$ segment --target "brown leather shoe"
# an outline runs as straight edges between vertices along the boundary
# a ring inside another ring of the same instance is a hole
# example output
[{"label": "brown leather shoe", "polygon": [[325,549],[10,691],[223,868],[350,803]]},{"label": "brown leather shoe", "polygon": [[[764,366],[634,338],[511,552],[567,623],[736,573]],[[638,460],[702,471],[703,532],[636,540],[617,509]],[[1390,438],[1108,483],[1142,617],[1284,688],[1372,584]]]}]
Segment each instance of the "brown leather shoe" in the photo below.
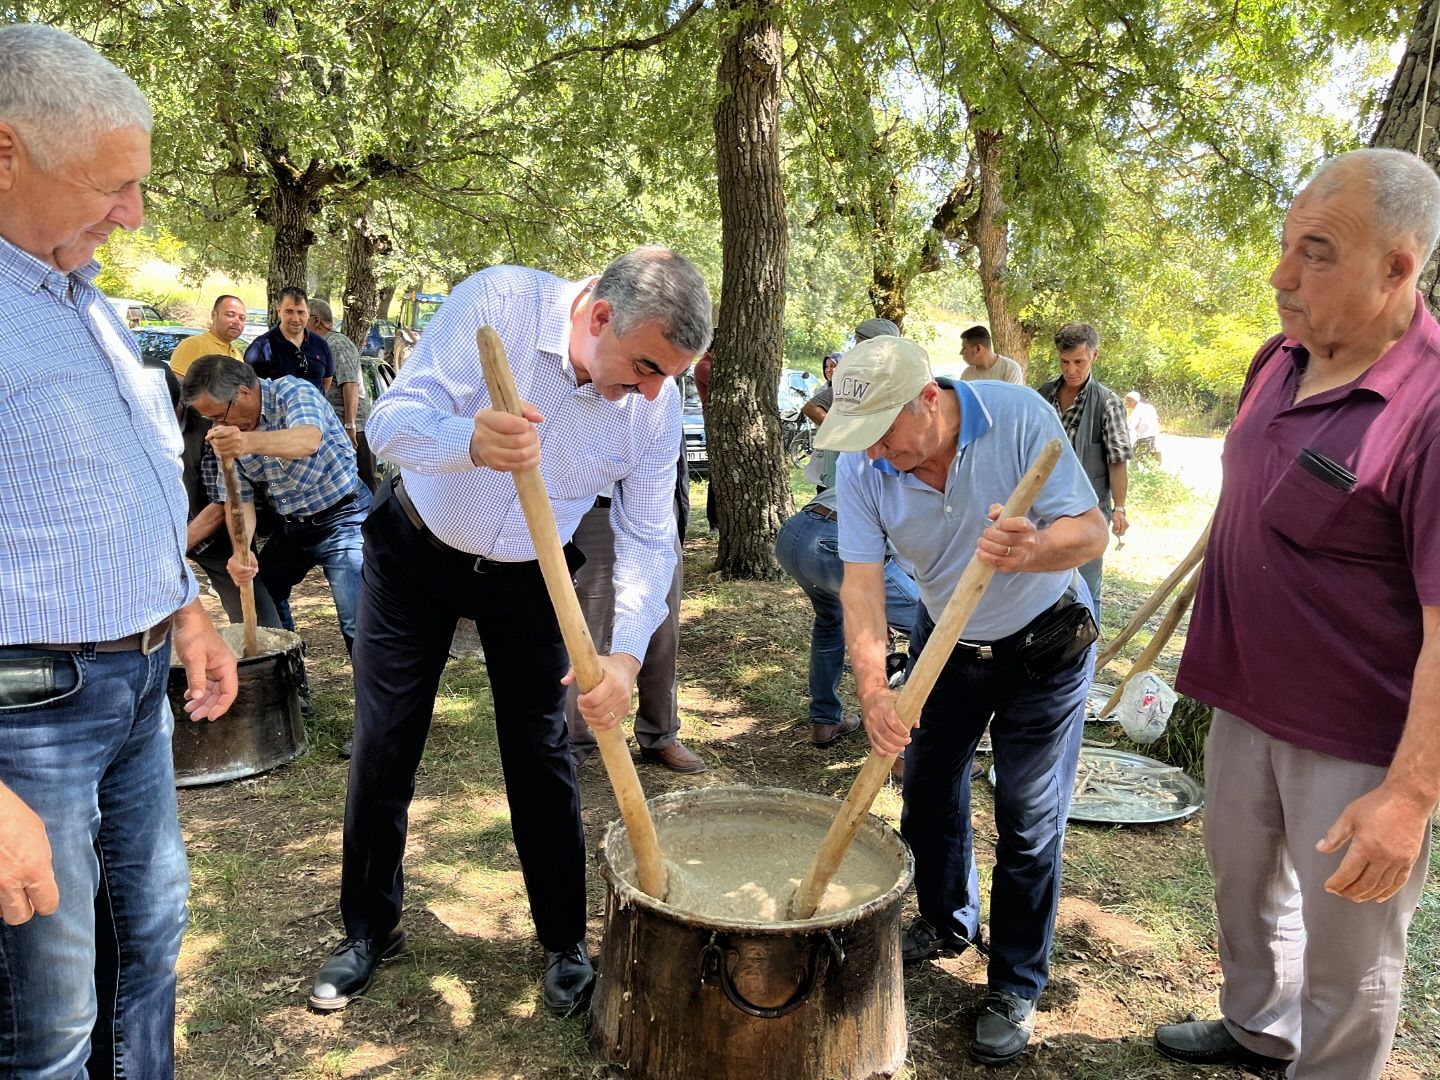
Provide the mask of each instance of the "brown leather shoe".
[{"label": "brown leather shoe", "polygon": [[861,725],[861,717],[857,712],[843,716],[841,722],[836,724],[812,723],[812,744],[818,748],[825,748],[833,745],[845,736],[850,734],[859,729]]},{"label": "brown leather shoe", "polygon": [[685,774],[694,774],[706,771],[706,766],[702,759],[677,740],[661,749],[642,748],[640,752],[642,759],[658,763],[675,772]]}]

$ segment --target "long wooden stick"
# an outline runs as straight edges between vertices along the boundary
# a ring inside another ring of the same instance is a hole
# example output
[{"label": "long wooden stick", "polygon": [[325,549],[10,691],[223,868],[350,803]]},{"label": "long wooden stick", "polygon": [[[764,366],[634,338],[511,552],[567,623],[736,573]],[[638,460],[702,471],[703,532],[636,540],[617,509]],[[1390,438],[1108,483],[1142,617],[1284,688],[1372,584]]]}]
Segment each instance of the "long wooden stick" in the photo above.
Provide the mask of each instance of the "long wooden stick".
[{"label": "long wooden stick", "polygon": [[1207,524],[1190,551],[1171,573],[1154,591],[1144,604],[1139,608],[1126,626],[1105,647],[1097,657],[1095,668],[1098,675],[1109,661],[1113,659],[1171,594],[1176,586],[1199,562],[1203,556],[1213,521],[1213,517]]},{"label": "long wooden stick", "polygon": [[1169,641],[1197,591],[1203,565],[1202,559],[1196,566],[1192,575],[1160,623],[1154,636],[1139,655],[1124,678],[1119,682],[1100,713],[1101,717],[1109,717],[1117,707],[1125,687],[1135,675],[1149,668]]},{"label": "long wooden stick", "polygon": [[[243,513],[243,504],[239,491],[238,476],[234,458],[222,457],[221,462],[225,482],[228,526],[234,552],[248,564],[250,560],[250,540]],[[257,614],[252,581],[237,583],[242,607],[243,644],[242,657],[249,658],[258,655]]]},{"label": "long wooden stick", "polygon": [[[544,578],[581,692],[587,692],[602,680],[603,671],[574,590],[572,577],[559,539],[552,506],[538,466],[512,474]],[[595,730],[597,743],[620,808],[635,859],[640,887],[645,893],[663,900],[667,883],[654,825],[622,731],[618,727]],[[494,408],[521,416],[522,405],[499,335],[487,325],[476,332],[484,375]]]},{"label": "long wooden stick", "polygon": [[[994,574],[996,569],[972,556],[912,670],[896,702],[896,712],[901,721],[912,728],[918,723],[923,706]],[[807,919],[813,915],[888,774],[896,755],[882,755],[873,748],[825,837],[816,858],[789,903],[790,918]],[[1017,485],[1000,514],[1002,518],[1024,516],[1043,487],[1063,449],[1060,440],[1052,438]]]}]

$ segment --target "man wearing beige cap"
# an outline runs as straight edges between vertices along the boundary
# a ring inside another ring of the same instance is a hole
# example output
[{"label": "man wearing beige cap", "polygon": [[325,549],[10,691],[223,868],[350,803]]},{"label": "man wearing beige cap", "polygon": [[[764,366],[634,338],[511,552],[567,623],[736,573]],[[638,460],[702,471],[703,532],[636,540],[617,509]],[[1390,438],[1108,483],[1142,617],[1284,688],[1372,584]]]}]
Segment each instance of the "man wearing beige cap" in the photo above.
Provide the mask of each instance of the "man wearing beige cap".
[{"label": "man wearing beige cap", "polygon": [[[891,755],[907,747],[902,832],[914,851],[920,916],[906,932],[902,953],[909,963],[966,947],[979,936],[980,896],[971,839],[969,766],[979,738],[990,720],[996,772],[996,863],[992,881],[988,984],[969,1054],[983,1064],[1002,1065],[1023,1053],[1033,1029],[1036,1002],[1048,979],[1048,955],[1058,899],[1062,841],[1080,745],[1085,695],[1092,675],[1095,631],[1088,591],[1074,569],[1103,550],[1107,532],[1092,489],[1053,411],[1033,390],[999,381],[968,383],[932,378],[924,349],[894,336],[857,344],[842,360],[834,376],[834,401],[815,443],[839,455],[840,555],[846,566],[841,594],[847,643],[866,729],[876,750]],[[918,656],[972,556],[998,570],[955,646],[913,733],[899,720],[886,678],[884,565],[887,541],[915,568],[922,604],[910,649]],[[1067,447],[1027,517],[999,518],[1001,504],[1052,438]]]}]

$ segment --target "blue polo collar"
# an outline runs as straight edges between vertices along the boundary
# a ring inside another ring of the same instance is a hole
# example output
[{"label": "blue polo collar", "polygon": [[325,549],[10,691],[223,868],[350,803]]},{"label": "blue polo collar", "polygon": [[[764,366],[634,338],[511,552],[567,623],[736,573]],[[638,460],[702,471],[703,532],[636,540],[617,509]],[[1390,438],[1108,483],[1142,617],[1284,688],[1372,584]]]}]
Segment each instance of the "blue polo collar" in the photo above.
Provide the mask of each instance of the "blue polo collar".
[{"label": "blue polo collar", "polygon": [[[961,420],[957,443],[957,452],[962,451],[970,444],[990,430],[993,425],[993,419],[977,392],[967,383],[939,376],[936,381],[941,388],[955,392],[960,409]],[[885,459],[878,459],[871,462],[871,466],[886,475],[897,476],[901,474]]]}]

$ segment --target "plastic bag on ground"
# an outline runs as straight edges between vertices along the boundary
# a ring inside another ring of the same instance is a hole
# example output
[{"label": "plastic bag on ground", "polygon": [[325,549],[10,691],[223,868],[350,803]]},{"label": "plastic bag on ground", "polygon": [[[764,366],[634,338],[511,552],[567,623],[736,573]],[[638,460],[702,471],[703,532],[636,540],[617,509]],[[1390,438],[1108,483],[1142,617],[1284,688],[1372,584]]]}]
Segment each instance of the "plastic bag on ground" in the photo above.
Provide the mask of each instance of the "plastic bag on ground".
[{"label": "plastic bag on ground", "polygon": [[1147,745],[1159,739],[1164,732],[1177,698],[1175,691],[1151,669],[1137,674],[1126,684],[1116,711],[1116,717],[1129,738],[1138,744]]}]

